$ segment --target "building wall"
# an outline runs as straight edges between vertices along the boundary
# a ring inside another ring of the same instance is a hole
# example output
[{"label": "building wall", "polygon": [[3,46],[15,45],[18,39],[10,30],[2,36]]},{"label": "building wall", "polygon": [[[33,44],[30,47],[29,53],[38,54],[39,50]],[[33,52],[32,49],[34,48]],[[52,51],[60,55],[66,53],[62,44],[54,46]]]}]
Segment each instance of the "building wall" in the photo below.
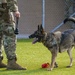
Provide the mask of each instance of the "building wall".
[{"label": "building wall", "polygon": [[[26,37],[27,35],[32,33],[36,30],[38,25],[42,23],[42,0],[18,0],[19,9],[21,13],[21,17],[19,21],[19,35],[18,36],[22,38],[22,37]],[[46,13],[45,26],[45,30],[48,32],[55,28],[55,27],[63,21],[64,17],[64,7],[65,5],[64,0],[46,0]],[[66,28],[68,26],[63,26],[65,27],[61,26],[63,27],[59,28],[59,30],[62,30]]]}]

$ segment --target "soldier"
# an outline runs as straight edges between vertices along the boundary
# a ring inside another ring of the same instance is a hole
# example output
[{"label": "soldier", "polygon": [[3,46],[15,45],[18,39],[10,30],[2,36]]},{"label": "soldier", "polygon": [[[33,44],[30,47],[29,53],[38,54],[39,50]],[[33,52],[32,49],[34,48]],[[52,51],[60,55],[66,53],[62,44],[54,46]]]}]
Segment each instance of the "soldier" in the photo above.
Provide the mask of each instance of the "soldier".
[{"label": "soldier", "polygon": [[[18,11],[17,0],[0,0],[0,4],[1,2],[0,7],[0,68],[6,67],[8,71],[9,70],[11,69],[14,70],[26,70],[26,68],[22,68],[21,66],[16,63],[17,59],[15,52],[16,48],[16,36],[14,32],[15,26],[14,28],[15,24],[14,18],[13,15],[14,12],[15,16],[15,17],[19,18],[20,16],[20,12]],[[1,50],[2,46],[3,44],[4,46],[4,48],[8,61],[6,66],[2,61],[3,60],[2,49]]]}]

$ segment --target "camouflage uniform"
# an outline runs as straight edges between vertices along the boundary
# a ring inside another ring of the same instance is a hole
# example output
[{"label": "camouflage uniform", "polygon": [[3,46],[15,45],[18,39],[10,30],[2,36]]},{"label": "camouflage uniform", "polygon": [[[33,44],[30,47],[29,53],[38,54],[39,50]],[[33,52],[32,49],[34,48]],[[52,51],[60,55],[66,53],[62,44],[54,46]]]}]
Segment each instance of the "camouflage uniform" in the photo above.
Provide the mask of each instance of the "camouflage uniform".
[{"label": "camouflage uniform", "polygon": [[[10,11],[9,13],[10,14],[10,18],[9,18],[10,21],[8,21],[6,19],[8,19],[5,15],[3,17],[2,10],[0,11],[1,12],[1,15],[0,15],[1,17],[0,17],[0,62],[3,59],[2,50],[1,48],[2,48],[2,43],[4,45],[4,49],[8,60],[8,64],[7,67],[8,69],[24,69],[22,67],[17,64],[16,64],[16,54],[15,54],[15,50],[16,50],[16,36],[14,32],[14,29],[15,29],[15,21],[14,21],[13,12],[16,12],[18,10],[18,6],[17,6],[17,0],[0,0],[1,4],[3,2],[5,3],[6,2],[8,7],[8,6]],[[11,66],[10,64],[12,64],[13,65],[13,63],[15,63],[15,66]],[[5,11],[3,11],[3,14]],[[16,67],[18,67],[16,68]],[[0,8],[1,8],[1,7]],[[13,59],[14,59],[14,60]],[[13,61],[12,61],[13,60]],[[16,65],[17,65],[17,66]],[[16,67],[15,67],[16,66]]]},{"label": "camouflage uniform", "polygon": [[[75,0],[65,0],[65,6],[66,4],[65,11],[65,17],[68,17],[75,12]],[[75,24],[74,23],[70,23],[72,28],[75,28]]]}]

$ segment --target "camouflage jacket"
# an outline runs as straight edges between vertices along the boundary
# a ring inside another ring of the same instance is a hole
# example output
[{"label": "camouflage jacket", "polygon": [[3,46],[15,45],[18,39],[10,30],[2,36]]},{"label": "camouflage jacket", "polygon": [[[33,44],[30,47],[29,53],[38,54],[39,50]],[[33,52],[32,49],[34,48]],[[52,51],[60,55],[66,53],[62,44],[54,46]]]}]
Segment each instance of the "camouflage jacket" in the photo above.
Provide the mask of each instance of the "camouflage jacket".
[{"label": "camouflage jacket", "polygon": [[10,10],[14,12],[18,10],[17,1],[18,0],[7,0],[8,5],[10,8]]},{"label": "camouflage jacket", "polygon": [[[16,12],[18,10],[17,0],[0,0],[0,23],[7,22],[8,23],[14,22],[14,17],[13,17],[13,13],[12,12]],[[3,8],[2,3],[7,3],[7,7],[5,6],[5,8]],[[7,8],[8,7],[8,8]]]},{"label": "camouflage jacket", "polygon": [[[18,10],[17,1],[18,0],[0,0],[0,4],[6,2],[7,2],[7,4],[10,8],[11,11],[14,12]],[[1,8],[1,7],[0,6],[0,8]]]}]

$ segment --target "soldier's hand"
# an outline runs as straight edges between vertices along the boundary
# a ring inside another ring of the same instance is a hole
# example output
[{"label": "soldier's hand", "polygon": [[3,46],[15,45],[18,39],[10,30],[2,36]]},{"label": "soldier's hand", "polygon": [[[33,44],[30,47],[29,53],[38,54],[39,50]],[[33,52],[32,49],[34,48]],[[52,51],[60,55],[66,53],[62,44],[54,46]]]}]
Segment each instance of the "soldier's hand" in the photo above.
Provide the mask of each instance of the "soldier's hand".
[{"label": "soldier's hand", "polygon": [[17,11],[13,14],[15,14],[15,17],[20,18],[20,13],[21,12]]}]

